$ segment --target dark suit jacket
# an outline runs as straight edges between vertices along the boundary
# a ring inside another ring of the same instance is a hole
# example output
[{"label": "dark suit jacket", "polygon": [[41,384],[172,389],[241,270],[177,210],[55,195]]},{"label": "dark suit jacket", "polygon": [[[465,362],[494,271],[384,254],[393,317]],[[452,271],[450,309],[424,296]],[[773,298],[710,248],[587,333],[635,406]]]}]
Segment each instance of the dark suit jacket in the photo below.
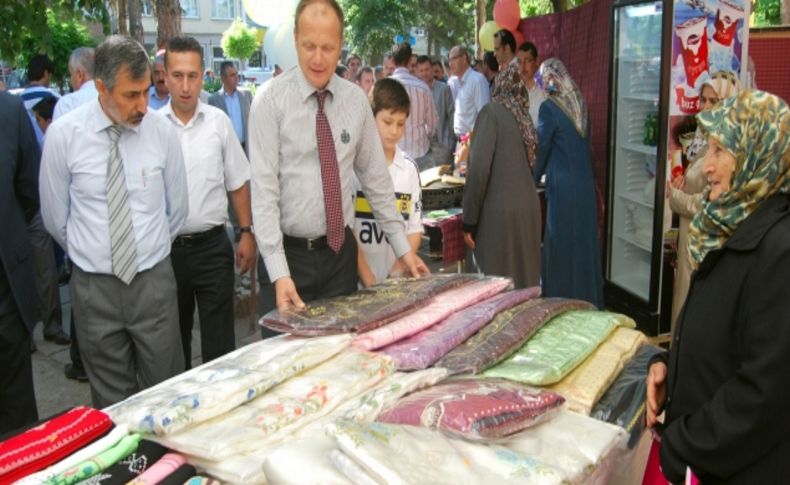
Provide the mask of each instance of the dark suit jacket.
[{"label": "dark suit jacket", "polygon": [[777,195],[768,199],[736,229],[723,248],[709,253],[693,276],[686,304],[679,317],[670,354],[667,386],[666,423],[661,446],[661,461],[664,473],[673,482],[682,481],[686,465],[690,466],[703,483],[784,483],[790,476],[790,384],[790,286],[786,278],[790,273],[790,195]]},{"label": "dark suit jacket", "polygon": [[[252,97],[250,92],[242,89],[237,89],[241,108],[242,116],[243,128],[246,135],[246,140],[250,139],[247,133],[248,129],[248,120]],[[224,89],[220,89],[217,93],[212,94],[209,98],[208,104],[216,107],[228,114],[228,112],[224,96]],[[245,142],[245,152],[246,150],[246,144]]]},{"label": "dark suit jacket", "polygon": [[[8,280],[14,300],[26,326],[31,332],[36,322],[37,298],[30,242],[28,236],[27,224],[39,210],[38,175],[41,152],[30,121],[21,99],[4,92],[0,92],[0,119],[4,120],[4,127],[0,132],[0,225],[0,262]],[[9,302],[0,302],[1,308]]]}]

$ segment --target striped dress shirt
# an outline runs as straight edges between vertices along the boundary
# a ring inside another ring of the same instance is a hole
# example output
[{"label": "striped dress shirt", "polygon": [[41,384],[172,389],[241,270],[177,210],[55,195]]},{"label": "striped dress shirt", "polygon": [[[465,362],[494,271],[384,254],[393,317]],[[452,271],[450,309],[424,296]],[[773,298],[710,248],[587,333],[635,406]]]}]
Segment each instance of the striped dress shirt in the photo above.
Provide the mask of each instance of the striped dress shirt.
[{"label": "striped dress shirt", "polygon": [[[321,173],[316,136],[316,117],[317,109],[316,88],[310,85],[297,65],[260,88],[251,106],[248,134],[251,174],[251,200],[256,239],[271,281],[290,275],[282,243],[282,234],[303,238],[314,238],[326,235],[326,220]],[[354,174],[359,180],[376,217],[398,258],[411,250],[404,231],[402,219],[396,212],[393,184],[388,171],[383,150],[367,96],[356,85],[334,75],[325,89],[330,93],[326,98],[324,108],[332,131],[338,163],[342,194],[342,205],[345,225],[354,223]]]},{"label": "striped dress shirt", "polygon": [[430,139],[435,135],[437,122],[436,112],[433,100],[433,95],[429,87],[421,80],[409,73],[408,69],[398,66],[391,77],[403,84],[410,98],[410,112],[406,122],[404,135],[398,145],[405,153],[415,159],[422,157],[427,153],[430,147]]}]

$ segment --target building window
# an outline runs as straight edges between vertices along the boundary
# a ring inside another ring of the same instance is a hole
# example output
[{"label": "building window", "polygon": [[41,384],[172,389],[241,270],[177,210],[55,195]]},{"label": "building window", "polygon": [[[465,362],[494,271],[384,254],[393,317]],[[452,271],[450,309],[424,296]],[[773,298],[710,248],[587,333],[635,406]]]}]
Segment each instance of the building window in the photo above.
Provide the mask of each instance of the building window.
[{"label": "building window", "polygon": [[142,15],[145,16],[153,16],[154,12],[152,0],[143,0],[142,3]]},{"label": "building window", "polygon": [[212,9],[212,18],[217,19],[234,19],[236,15],[235,12],[235,0],[213,0]]},{"label": "building window", "polygon": [[180,0],[180,4],[182,11],[182,18],[198,18],[200,17],[197,0]]}]

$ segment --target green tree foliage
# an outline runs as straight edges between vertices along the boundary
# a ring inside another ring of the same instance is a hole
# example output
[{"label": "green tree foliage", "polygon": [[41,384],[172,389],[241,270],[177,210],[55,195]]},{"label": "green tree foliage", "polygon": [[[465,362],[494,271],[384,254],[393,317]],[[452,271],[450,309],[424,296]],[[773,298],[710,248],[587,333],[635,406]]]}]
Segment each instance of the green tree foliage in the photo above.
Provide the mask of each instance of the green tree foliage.
[{"label": "green tree foliage", "polygon": [[37,51],[46,52],[51,48],[53,34],[50,29],[47,13],[50,9],[61,22],[71,21],[76,22],[87,21],[102,24],[105,33],[109,33],[109,17],[104,0],[1,0],[0,6],[0,59],[11,62],[15,62],[24,49],[30,49],[26,39],[34,39],[37,44]]},{"label": "green tree foliage", "polygon": [[243,61],[250,58],[253,54],[260,46],[258,41],[256,29],[249,27],[239,19],[236,19],[227,30],[222,34],[221,45],[226,57],[239,59]]},{"label": "green tree foliage", "polygon": [[782,24],[781,15],[781,0],[757,0],[754,4],[755,26],[773,26]]},{"label": "green tree foliage", "polygon": [[[519,0],[522,16],[523,17],[531,17],[549,14],[554,12],[554,9],[552,0]],[[573,0],[568,0],[567,3],[569,4],[573,3]],[[582,0],[578,0],[579,4]]]},{"label": "green tree foliage", "polygon": [[57,15],[49,9],[46,13],[46,24],[48,32],[45,45],[41,44],[41,39],[35,36],[31,29],[24,32],[21,39],[21,48],[16,59],[17,65],[21,67],[26,66],[31,57],[39,53],[45,53],[54,61],[54,72],[52,78],[52,82],[64,88],[66,81],[69,77],[68,62],[72,51],[79,47],[87,46],[92,47],[97,44],[86,28],[81,24],[70,20],[64,21],[59,20]]},{"label": "green tree foliage", "polygon": [[364,58],[375,62],[394,45],[394,40],[397,35],[408,36],[411,27],[417,25],[419,0],[341,0],[341,4],[345,13],[346,26],[345,31],[345,39],[350,46],[352,52],[357,52]]},{"label": "green tree foliage", "polygon": [[456,45],[469,45],[474,43],[474,18],[475,0],[423,0],[420,5],[420,10],[418,16],[418,24],[424,28],[431,45],[431,54],[437,53],[441,48],[449,49]]}]

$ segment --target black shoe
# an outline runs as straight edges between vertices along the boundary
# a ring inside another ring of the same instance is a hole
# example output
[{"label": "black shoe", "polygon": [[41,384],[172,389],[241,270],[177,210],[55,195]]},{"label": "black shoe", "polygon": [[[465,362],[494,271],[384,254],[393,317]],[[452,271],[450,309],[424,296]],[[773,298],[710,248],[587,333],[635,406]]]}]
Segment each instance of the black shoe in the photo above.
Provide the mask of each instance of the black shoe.
[{"label": "black shoe", "polygon": [[84,370],[80,367],[75,366],[72,364],[66,364],[64,368],[64,373],[67,379],[76,380],[80,382],[88,382],[88,377]]},{"label": "black shoe", "polygon": [[44,335],[44,340],[53,342],[58,345],[70,345],[71,341],[69,337],[61,330],[56,333],[52,335]]}]

